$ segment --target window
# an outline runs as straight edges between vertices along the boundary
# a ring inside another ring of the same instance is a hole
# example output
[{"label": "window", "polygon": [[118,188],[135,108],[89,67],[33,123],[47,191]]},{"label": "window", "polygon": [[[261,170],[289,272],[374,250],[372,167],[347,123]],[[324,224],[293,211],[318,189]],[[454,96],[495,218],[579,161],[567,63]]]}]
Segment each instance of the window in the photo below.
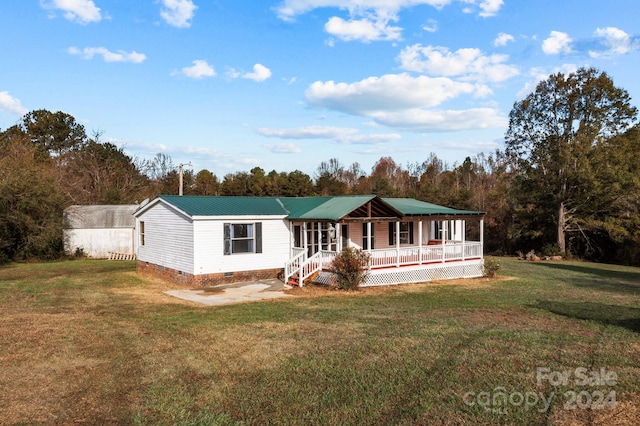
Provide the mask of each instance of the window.
[{"label": "window", "polygon": [[[413,222],[400,222],[400,226],[399,239],[400,244],[413,244],[414,240],[413,235]],[[396,222],[389,222],[389,245],[392,246],[396,244]]]},{"label": "window", "polygon": [[262,230],[261,223],[240,223],[238,224],[224,223],[224,254],[227,255],[245,253],[262,253]]},{"label": "window", "polygon": [[146,245],[145,244],[145,223],[144,221],[140,221],[139,224],[139,244],[142,246]]},{"label": "window", "polygon": [[434,237],[437,239],[446,240],[450,240],[454,237],[456,230],[456,225],[455,221],[434,221]]}]

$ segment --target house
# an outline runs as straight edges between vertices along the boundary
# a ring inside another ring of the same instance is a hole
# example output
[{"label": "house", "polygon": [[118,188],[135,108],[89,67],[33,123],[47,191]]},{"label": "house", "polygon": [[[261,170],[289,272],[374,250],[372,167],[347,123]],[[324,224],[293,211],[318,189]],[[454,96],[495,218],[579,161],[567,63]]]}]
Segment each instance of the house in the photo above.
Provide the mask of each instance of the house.
[{"label": "house", "polygon": [[400,198],[382,198],[374,195],[311,197],[216,197],[163,195],[142,206],[134,213],[138,231],[138,271],[149,273],[182,283],[199,286],[280,276],[287,281],[303,285],[311,279],[330,284],[332,276],[328,269],[334,256],[346,246],[359,248],[370,252],[370,271],[363,286],[385,285],[464,277],[478,277],[483,275],[483,212],[457,210],[412,199]]},{"label": "house", "polygon": [[63,238],[65,254],[73,255],[78,251],[91,258],[108,258],[116,254],[122,257],[135,258],[137,240],[135,230],[136,223],[133,213],[138,209],[139,205],[74,205],[65,209],[63,213]]}]

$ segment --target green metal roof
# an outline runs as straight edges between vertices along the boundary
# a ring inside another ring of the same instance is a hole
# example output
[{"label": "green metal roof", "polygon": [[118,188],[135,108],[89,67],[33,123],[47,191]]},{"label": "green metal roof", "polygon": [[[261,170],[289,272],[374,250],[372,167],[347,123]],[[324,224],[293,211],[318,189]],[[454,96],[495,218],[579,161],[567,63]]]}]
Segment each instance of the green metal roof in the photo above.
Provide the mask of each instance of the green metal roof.
[{"label": "green metal roof", "polygon": [[479,211],[459,210],[409,198],[383,198],[383,200],[401,212],[405,215],[482,215],[485,213]]},{"label": "green metal roof", "polygon": [[206,196],[174,196],[162,195],[157,198],[159,198],[171,204],[187,214],[191,216],[220,216],[249,215],[274,215],[287,216],[288,212],[279,201],[276,197],[240,197],[230,196],[226,197]]},{"label": "green metal roof", "polygon": [[[378,197],[374,195],[310,197],[255,197],[233,196],[186,196],[162,195],[157,198],[165,201],[190,216],[259,216],[266,215],[283,216],[293,220],[323,220],[338,221]],[[382,206],[384,213],[402,216],[483,215],[483,212],[458,210],[408,198],[378,198],[377,206]]]},{"label": "green metal roof", "polygon": [[302,197],[298,198],[292,197],[282,197],[280,200],[285,208],[288,212],[290,218],[300,218],[310,211],[315,209],[332,198],[331,196],[326,196],[322,197]]},{"label": "green metal roof", "polygon": [[331,220],[335,221],[339,220],[354,210],[375,198],[372,194],[367,196],[347,196],[325,197],[284,198],[280,198],[285,207],[290,213],[288,219],[304,219]]}]

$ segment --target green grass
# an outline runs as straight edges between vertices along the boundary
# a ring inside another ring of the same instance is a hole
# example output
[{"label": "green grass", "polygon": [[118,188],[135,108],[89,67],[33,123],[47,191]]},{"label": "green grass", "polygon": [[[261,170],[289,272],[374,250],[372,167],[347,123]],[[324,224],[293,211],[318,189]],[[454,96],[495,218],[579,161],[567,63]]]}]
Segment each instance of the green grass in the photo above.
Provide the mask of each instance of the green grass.
[{"label": "green grass", "polygon": [[[522,262],[501,258],[500,276],[512,279],[472,280],[462,284],[405,286],[352,293],[318,292],[313,296],[216,307],[195,306],[161,294],[168,284],[136,275],[134,262],[82,261],[12,265],[0,268],[0,408],[3,423],[183,425],[290,424],[581,424],[585,423],[632,424],[640,413],[640,269],[575,262]],[[571,372],[582,366],[593,372],[603,367],[618,374],[616,386],[578,386],[574,377],[565,385],[553,386],[547,381],[537,384],[536,372],[538,367]],[[493,397],[502,388],[507,395],[534,393],[555,396],[547,411],[510,404],[471,405],[464,403],[487,393]],[[606,410],[564,409],[565,392],[615,392],[618,408]]]}]

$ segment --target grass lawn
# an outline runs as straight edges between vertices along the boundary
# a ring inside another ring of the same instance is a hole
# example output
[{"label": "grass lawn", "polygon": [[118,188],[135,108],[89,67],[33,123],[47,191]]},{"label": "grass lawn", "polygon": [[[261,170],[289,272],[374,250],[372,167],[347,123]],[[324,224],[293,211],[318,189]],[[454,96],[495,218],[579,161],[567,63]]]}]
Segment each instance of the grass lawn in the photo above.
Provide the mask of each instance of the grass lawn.
[{"label": "grass lawn", "polygon": [[638,424],[640,413],[640,268],[573,262],[523,262],[502,258],[499,278],[421,284],[345,293],[310,287],[291,291],[299,297],[209,308],[166,296],[161,291],[179,287],[135,274],[134,262],[84,261],[10,265],[0,268],[0,424],[132,424],[136,425],[263,424],[408,424]]}]

